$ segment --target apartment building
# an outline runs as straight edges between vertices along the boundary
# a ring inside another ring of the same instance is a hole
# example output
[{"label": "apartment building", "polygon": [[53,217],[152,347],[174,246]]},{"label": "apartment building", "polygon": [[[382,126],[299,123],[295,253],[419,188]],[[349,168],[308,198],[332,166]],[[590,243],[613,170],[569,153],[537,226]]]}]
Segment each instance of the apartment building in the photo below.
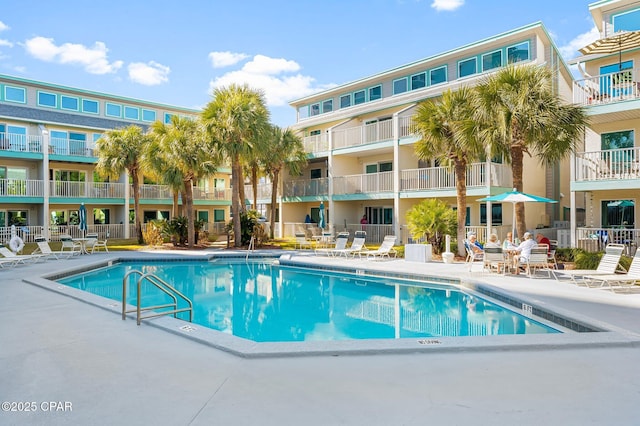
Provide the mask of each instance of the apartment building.
[{"label": "apartment building", "polygon": [[[133,224],[133,199],[129,178],[125,173],[116,182],[101,178],[95,172],[95,143],[105,131],[135,124],[146,130],[156,119],[168,123],[173,115],[196,117],[200,111],[68,87],[0,74],[0,241],[7,241],[10,232],[16,232],[26,241],[31,241],[35,235],[44,235],[54,239],[61,234],[78,235],[78,213],[80,204],[84,203],[87,210],[89,231],[116,238],[127,238],[134,235]],[[223,170],[215,178],[200,182],[194,192],[197,214],[211,230],[229,220],[230,202],[230,170]],[[141,190],[141,201],[144,222],[158,218],[171,218],[173,196],[168,187],[145,178]]]},{"label": "apartment building", "polygon": [[[640,0],[602,0],[588,6],[601,37],[599,41],[580,50],[583,55],[570,62],[576,65],[581,74],[574,82],[573,101],[586,107],[591,123],[581,149],[573,155],[571,165],[571,206],[584,202],[586,218],[584,226],[572,219],[573,245],[593,250],[602,248],[604,244],[611,242],[624,243],[631,250],[635,249],[640,238],[637,226],[635,206],[640,188],[640,152],[635,142],[635,132],[640,129],[640,31]],[[608,50],[601,47],[607,43],[612,47]]]},{"label": "apartment building", "polygon": [[[419,102],[440,96],[446,90],[475,85],[489,74],[509,64],[531,64],[549,67],[554,71],[554,89],[570,103],[573,78],[543,24],[538,22],[464,46],[290,102],[297,112],[297,121],[293,127],[302,135],[309,155],[309,166],[302,177],[287,177],[282,190],[280,217],[285,235],[292,234],[308,214],[316,220],[320,201],[326,206],[328,222],[334,230],[360,229],[360,219],[366,214],[368,238],[380,240],[386,234],[396,234],[405,243],[409,237],[405,217],[411,207],[427,198],[439,198],[455,208],[456,204],[455,178],[452,170],[427,161],[420,161],[415,153],[415,145],[419,139],[413,130],[412,117]],[[512,205],[480,203],[477,199],[510,190],[513,186],[510,166],[497,159],[489,160],[469,165],[467,178],[468,228],[477,230],[483,239],[488,229],[494,229],[502,236],[513,225]],[[570,199],[563,194],[569,194],[569,163],[545,167],[534,158],[527,158],[524,163],[526,180],[523,191],[559,200],[558,204],[530,204],[526,206],[526,223],[529,228],[552,226],[554,221],[569,220]]]}]

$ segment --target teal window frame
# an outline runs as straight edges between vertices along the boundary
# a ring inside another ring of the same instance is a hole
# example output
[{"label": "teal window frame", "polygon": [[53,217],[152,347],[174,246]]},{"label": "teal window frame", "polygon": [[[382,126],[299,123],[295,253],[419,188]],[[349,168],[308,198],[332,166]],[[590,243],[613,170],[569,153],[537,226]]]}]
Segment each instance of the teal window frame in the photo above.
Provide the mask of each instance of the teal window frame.
[{"label": "teal window frame", "polygon": [[355,105],[359,105],[364,103],[367,101],[366,96],[366,90],[362,89],[364,90],[360,90],[353,93],[353,104]]},{"label": "teal window frame", "polygon": [[[411,90],[415,90],[426,87],[427,85],[427,74],[426,72],[422,72],[417,74],[412,75],[410,79],[411,81]],[[422,77],[420,80],[420,76]]]},{"label": "teal window frame", "polygon": [[[99,114],[100,111],[99,106],[99,101],[91,99],[82,99],[81,106],[82,104],[82,112],[92,114]],[[91,107],[95,104],[95,108]]]},{"label": "teal window frame", "polygon": [[[43,91],[37,91],[37,105],[42,107],[53,108],[58,108],[58,96],[54,93]],[[48,100],[54,101],[50,103],[44,101]]]},{"label": "teal window frame", "polygon": [[140,109],[136,107],[126,106],[124,106],[124,118],[130,120],[139,120],[140,118]]},{"label": "teal window frame", "polygon": [[[26,90],[25,88],[7,85],[4,85],[4,101],[9,102],[25,104],[26,102]],[[19,97],[15,95],[21,94]]]},{"label": "teal window frame", "polygon": [[309,107],[308,105],[304,105],[304,106],[299,107],[297,111],[298,113],[298,119],[304,119],[309,117]]},{"label": "teal window frame", "polygon": [[329,99],[322,102],[322,113],[326,113],[334,111],[333,110],[333,99]]},{"label": "teal window frame", "polygon": [[405,77],[393,80],[393,95],[399,94],[407,92],[409,87],[408,84],[408,78],[406,77]]},{"label": "teal window frame", "polygon": [[164,123],[166,124],[170,124],[173,116],[175,115],[170,113],[165,113],[164,116]]},{"label": "teal window frame", "polygon": [[340,108],[346,108],[352,106],[352,95],[350,94],[340,95]]},{"label": "teal window frame", "polygon": [[640,30],[640,8],[637,8],[629,10],[623,12],[611,15],[611,22],[613,25],[614,32],[625,31],[635,31]]},{"label": "teal window frame", "polygon": [[[460,61],[459,60],[457,64],[458,70],[458,78],[463,78],[474,75],[478,73],[477,63],[478,63],[477,57],[472,57]],[[470,63],[468,64],[473,63],[473,72],[467,72],[465,68],[463,71],[463,67],[467,68],[466,67],[466,64]]]},{"label": "teal window frame", "polygon": [[[531,57],[530,43],[527,39],[527,41],[521,42],[513,45],[507,46],[506,50],[506,54],[507,64],[512,64],[524,61],[528,61]],[[520,52],[523,50],[519,48],[524,45],[526,46],[526,57],[521,57]]]},{"label": "teal window frame", "polygon": [[142,109],[142,121],[148,122],[152,122],[156,121],[156,111],[152,110],[144,109]]},{"label": "teal window frame", "polygon": [[60,98],[60,108],[64,110],[77,111],[79,111],[80,103],[80,101],[78,97],[74,97],[65,95],[61,95]]},{"label": "teal window frame", "polygon": [[[492,221],[492,225],[502,225],[503,221],[503,210],[502,203],[491,203]],[[487,221],[486,210],[487,212],[487,204],[483,202],[480,206],[480,225],[486,225]]]},{"label": "teal window frame", "polygon": [[225,222],[225,210],[221,209],[214,209],[214,222],[217,223],[221,222]]},{"label": "teal window frame", "polygon": [[382,85],[379,85],[371,87],[367,90],[368,96],[368,101],[374,101],[382,98]]},{"label": "teal window frame", "polygon": [[[446,65],[444,66],[439,67],[429,70],[429,85],[435,85],[445,83],[448,81],[448,70]],[[434,75],[436,72],[440,71],[443,70],[444,72],[444,79],[441,81],[435,81],[434,83]]]},{"label": "teal window frame", "polygon": [[[122,105],[107,102],[106,104],[105,102],[105,115],[109,117],[113,117],[122,118]],[[118,113],[114,113],[117,108]]]},{"label": "teal window frame", "polygon": [[310,116],[316,116],[320,114],[320,103],[310,104],[309,110]]},{"label": "teal window frame", "polygon": [[503,66],[503,59],[502,50],[501,49],[482,54],[481,58],[482,72],[489,71]]}]

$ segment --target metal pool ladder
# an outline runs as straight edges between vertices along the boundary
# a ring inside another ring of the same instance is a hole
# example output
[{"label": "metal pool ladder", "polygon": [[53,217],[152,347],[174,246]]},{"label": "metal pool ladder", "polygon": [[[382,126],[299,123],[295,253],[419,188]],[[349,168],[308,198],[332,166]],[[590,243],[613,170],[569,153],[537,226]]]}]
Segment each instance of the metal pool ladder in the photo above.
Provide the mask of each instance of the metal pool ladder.
[{"label": "metal pool ladder", "polygon": [[[150,273],[144,274],[138,270],[131,270],[123,277],[122,300],[122,320],[126,320],[126,314],[136,312],[137,321],[137,325],[140,325],[142,319],[152,318],[172,314],[176,319],[178,313],[189,311],[189,322],[193,321],[193,305],[191,300],[178,290],[155,275]],[[174,303],[145,307],[141,307],[141,291],[142,283],[146,281],[151,284],[170,297]],[[136,309],[126,311],[127,299],[127,285],[129,276],[135,274],[140,276],[137,282],[137,304]],[[174,309],[158,313],[142,316],[142,312],[165,308],[173,307]],[[178,308],[178,297],[187,303],[189,307]]]}]

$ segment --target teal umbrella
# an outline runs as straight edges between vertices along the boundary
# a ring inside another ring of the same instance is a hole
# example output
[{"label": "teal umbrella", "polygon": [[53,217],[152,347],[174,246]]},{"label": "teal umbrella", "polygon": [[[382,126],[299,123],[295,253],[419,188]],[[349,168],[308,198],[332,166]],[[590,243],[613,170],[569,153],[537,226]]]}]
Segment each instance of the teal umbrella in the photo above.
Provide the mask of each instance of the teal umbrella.
[{"label": "teal umbrella", "polygon": [[319,220],[318,224],[319,228],[324,229],[326,225],[325,222],[325,207],[323,202],[320,203],[319,212]]},{"label": "teal umbrella", "polygon": [[514,238],[517,234],[515,227],[515,204],[519,202],[534,202],[553,203],[557,203],[557,201],[547,198],[517,191],[514,187],[513,191],[509,191],[504,193],[479,199],[476,201],[493,202],[511,202],[513,205],[513,224],[514,228],[513,232]]},{"label": "teal umbrella", "polygon": [[87,221],[87,212],[84,203],[81,203],[81,205],[79,211],[79,228],[82,232],[83,230],[83,235],[88,230]]}]

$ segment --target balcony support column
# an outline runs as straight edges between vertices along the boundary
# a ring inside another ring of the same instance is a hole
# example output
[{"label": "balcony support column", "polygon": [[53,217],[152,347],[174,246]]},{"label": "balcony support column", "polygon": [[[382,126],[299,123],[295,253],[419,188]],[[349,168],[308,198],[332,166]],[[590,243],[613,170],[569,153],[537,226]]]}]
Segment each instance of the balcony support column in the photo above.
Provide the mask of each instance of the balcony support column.
[{"label": "balcony support column", "polygon": [[50,195],[51,183],[49,179],[49,156],[50,134],[47,128],[42,124],[38,124],[42,135],[42,145],[41,147],[43,155],[42,169],[43,195],[43,203],[41,223],[42,223],[42,236],[49,239],[50,235],[49,229],[50,213],[49,211],[50,207]]}]

